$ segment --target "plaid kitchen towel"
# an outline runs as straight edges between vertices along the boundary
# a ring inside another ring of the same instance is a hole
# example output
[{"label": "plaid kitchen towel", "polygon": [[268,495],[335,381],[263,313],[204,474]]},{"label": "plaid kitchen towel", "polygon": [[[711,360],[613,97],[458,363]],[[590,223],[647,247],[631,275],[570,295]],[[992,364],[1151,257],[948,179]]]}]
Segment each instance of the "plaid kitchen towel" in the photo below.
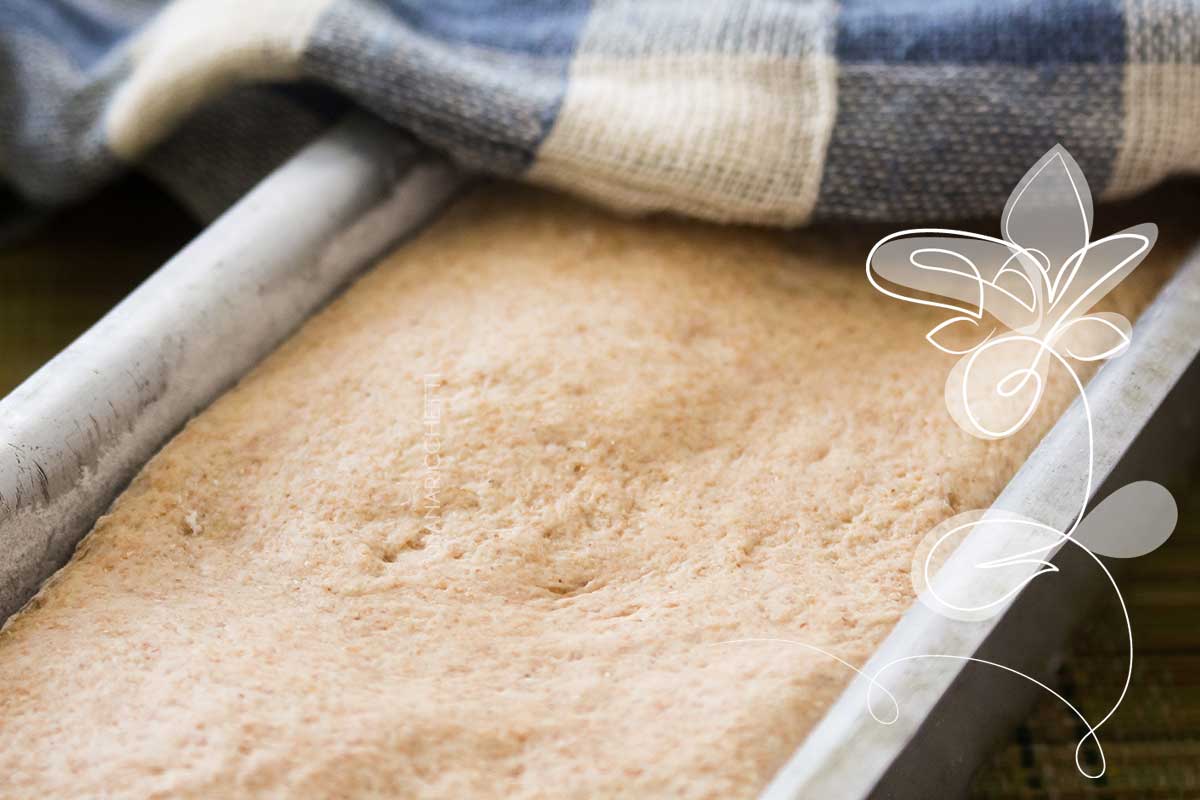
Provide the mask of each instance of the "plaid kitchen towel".
[{"label": "plaid kitchen towel", "polygon": [[120,170],[134,165],[164,182],[202,215],[213,215],[350,105],[364,107],[471,168],[557,186],[627,211],[670,210],[721,221],[797,226],[814,219],[921,221],[998,213],[1025,168],[1058,141],[1077,158],[1097,194],[1110,198],[1139,191],[1168,175],[1200,168],[1200,7],[1186,0],[442,0],[0,0],[0,210],[49,208],[85,194]]}]

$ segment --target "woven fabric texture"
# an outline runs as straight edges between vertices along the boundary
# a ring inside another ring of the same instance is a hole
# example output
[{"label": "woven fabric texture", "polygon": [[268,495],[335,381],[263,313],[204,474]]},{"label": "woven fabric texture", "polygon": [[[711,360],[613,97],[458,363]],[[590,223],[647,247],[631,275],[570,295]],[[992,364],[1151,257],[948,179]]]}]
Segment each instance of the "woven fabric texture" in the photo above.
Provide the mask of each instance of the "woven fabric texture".
[{"label": "woven fabric texture", "polygon": [[1200,166],[1200,8],[1187,0],[795,0],[460,0],[432,3],[417,0],[5,0],[0,9],[0,184],[10,214],[56,206],[87,194],[126,168],[136,166],[161,180],[201,217],[211,217],[350,105],[365,108],[473,169],[559,186],[629,212],[669,210],[721,221],[797,226],[815,219],[910,221],[996,214],[1026,168],[1057,142],[1078,159],[1098,195],[1121,197]]}]

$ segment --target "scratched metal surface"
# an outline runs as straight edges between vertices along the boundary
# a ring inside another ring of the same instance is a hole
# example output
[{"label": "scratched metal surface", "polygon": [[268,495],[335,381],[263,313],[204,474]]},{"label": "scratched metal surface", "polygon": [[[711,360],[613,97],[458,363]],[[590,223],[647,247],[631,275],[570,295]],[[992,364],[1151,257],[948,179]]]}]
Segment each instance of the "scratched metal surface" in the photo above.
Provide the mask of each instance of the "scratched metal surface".
[{"label": "scratched metal surface", "polygon": [[[964,796],[972,773],[998,735],[1017,723],[1036,697],[1036,686],[995,669],[951,659],[910,660],[889,671],[885,682],[900,702],[900,716],[893,725],[880,725],[866,711],[868,680],[856,677],[763,794],[762,800],[874,797],[898,800]],[[1200,360],[1200,252],[1197,248],[1138,319],[1129,351],[1105,365],[1086,387],[1095,424],[1096,474],[1092,501],[1133,480],[1163,480],[1200,447]],[[862,670],[870,674],[892,661],[920,654],[967,655],[1002,663],[1052,684],[1059,651],[1069,629],[1105,578],[1076,548],[1068,548],[1053,555],[1060,573],[1034,581],[1012,599],[999,617],[973,622],[951,620],[916,602]],[[1087,422],[1078,399],[1050,431],[993,505],[1066,530],[1077,513],[1063,497],[1083,497],[1087,479],[1078,466],[1087,462]],[[1011,569],[1002,577],[972,567],[1013,551],[1010,538],[976,530],[955,552],[946,569],[972,570],[974,581],[1002,580],[998,587],[1016,582]]]},{"label": "scratched metal surface", "polygon": [[361,117],[345,123],[308,147],[244,198],[93,327],[0,402],[0,623],[26,603],[45,579],[66,562],[76,544],[136,472],[173,432],[252,366],[377,255],[430,216],[462,182],[460,174],[379,124]]}]

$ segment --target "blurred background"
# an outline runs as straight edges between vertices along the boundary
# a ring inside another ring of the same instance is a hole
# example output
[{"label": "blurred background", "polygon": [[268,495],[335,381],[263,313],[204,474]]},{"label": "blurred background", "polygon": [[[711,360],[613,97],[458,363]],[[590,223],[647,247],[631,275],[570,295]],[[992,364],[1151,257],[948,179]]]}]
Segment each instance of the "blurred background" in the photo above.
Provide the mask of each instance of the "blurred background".
[{"label": "blurred background", "polygon": [[146,179],[132,175],[108,186],[87,203],[71,207],[31,229],[12,231],[0,242],[0,397],[6,394],[85,330],[201,230],[199,224],[170,197]]}]

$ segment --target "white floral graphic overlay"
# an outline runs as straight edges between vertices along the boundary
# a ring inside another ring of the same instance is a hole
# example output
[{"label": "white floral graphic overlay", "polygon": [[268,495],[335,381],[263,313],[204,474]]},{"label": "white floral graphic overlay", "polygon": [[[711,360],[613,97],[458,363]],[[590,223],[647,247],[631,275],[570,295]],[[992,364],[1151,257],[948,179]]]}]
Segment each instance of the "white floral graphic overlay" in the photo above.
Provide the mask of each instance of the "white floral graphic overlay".
[{"label": "white floral graphic overlay", "polygon": [[[1102,777],[1107,767],[1096,732],[1115,712],[1126,695],[1132,674],[1133,640],[1131,624],[1117,584],[1099,556],[1132,557],[1152,551],[1169,537],[1177,520],[1174,500],[1164,487],[1144,480],[1122,487],[1084,517],[1094,486],[1095,454],[1092,415],[1075,363],[1100,362],[1121,355],[1131,343],[1131,325],[1125,317],[1111,312],[1090,313],[1095,305],[1136,268],[1155,243],[1157,227],[1145,223],[1092,242],[1093,211],[1090,190],[1076,161],[1059,145],[1042,157],[1016,186],[1003,212],[1000,238],[948,229],[913,229],[886,236],[871,249],[866,265],[867,278],[879,292],[902,301],[951,311],[954,315],[932,328],[926,338],[937,350],[961,357],[946,377],[946,403],[951,416],[965,432],[983,439],[1001,439],[1022,430],[1038,409],[1051,368],[1060,368],[1077,390],[1088,426],[1086,478],[1072,527],[1065,532],[1027,517],[992,509],[961,512],[928,533],[913,561],[913,583],[922,602],[938,613],[960,620],[981,620],[998,613],[1029,581],[1058,570],[1046,557],[1067,542],[1083,549],[1106,575],[1121,604],[1128,643],[1128,666],[1121,694],[1107,714],[1094,723],[1047,685],[1003,665],[962,656],[931,655],[923,657],[956,657],[1006,670],[1037,684],[1069,706],[1087,729],[1075,752],[1076,767],[1087,777]],[[1011,536],[1017,551],[966,569],[939,570],[961,540],[976,533]],[[1091,738],[1101,761],[1098,771],[1089,772],[1082,763],[1082,749]],[[1012,581],[982,574],[1016,567]]]},{"label": "white floral graphic overlay", "polygon": [[[1060,145],[1047,153],[1024,177],[1010,197],[1002,217],[1002,238],[948,229],[912,229],[889,235],[875,244],[867,258],[867,277],[878,291],[902,301],[951,311],[956,314],[928,331],[927,340],[942,352],[962,356],[946,383],[950,414],[967,433],[984,438],[1003,438],[1020,430],[1037,409],[1050,363],[1057,360],[1073,375],[1069,362],[1102,361],[1119,355],[1129,346],[1131,325],[1123,316],[1109,312],[1088,314],[1094,305],[1134,269],[1153,246],[1158,229],[1150,223],[1090,242],[1093,212],[1090,193],[1077,164]],[[977,383],[990,377],[994,384],[991,397]],[[987,397],[994,402],[980,410],[979,399]]]},{"label": "white floral graphic overlay", "polygon": [[[1158,484],[1144,480],[1121,487],[1084,516],[1094,489],[1095,447],[1092,413],[1076,365],[1119,357],[1131,344],[1132,326],[1122,315],[1091,309],[1136,268],[1155,243],[1157,226],[1145,223],[1092,242],[1092,196],[1078,164],[1060,145],[1046,153],[1017,184],[1003,212],[1000,238],[943,228],[911,229],[892,234],[875,243],[866,260],[867,279],[879,292],[903,302],[945,310],[953,314],[927,332],[926,339],[941,352],[960,357],[947,376],[945,398],[950,415],[967,434],[983,439],[1001,439],[1019,432],[1037,412],[1052,370],[1060,371],[1076,390],[1086,420],[1087,448],[1079,497],[1064,497],[1075,521],[1066,531],[1022,515],[993,508],[960,512],[927,533],[913,557],[912,580],[920,601],[936,613],[956,620],[981,621],[1000,613],[1030,581],[1059,570],[1048,558],[1065,543],[1081,548],[1105,575],[1120,603],[1129,650],[1124,686],[1108,713],[1094,723],[1051,686],[1002,663],[951,653],[912,654],[886,662],[870,674],[825,649],[790,639],[745,639],[792,645],[830,657],[869,681],[867,711],[879,724],[891,725],[900,718],[901,702],[881,682],[881,675],[903,662],[925,659],[950,659],[983,665],[1027,679],[1066,704],[1086,729],[1075,751],[1076,768],[1087,778],[1103,777],[1107,763],[1096,731],[1117,711],[1129,688],[1133,661],[1133,630],[1119,586],[1099,556],[1127,558],[1149,553],[1168,539],[1176,524],[1176,506],[1170,493]],[[955,554],[958,543],[973,536],[1000,537],[1002,556],[979,563],[963,563]],[[1099,758],[1098,770],[1086,769],[1082,750],[1091,739]],[[889,710],[879,714],[873,704],[884,698]]]}]

